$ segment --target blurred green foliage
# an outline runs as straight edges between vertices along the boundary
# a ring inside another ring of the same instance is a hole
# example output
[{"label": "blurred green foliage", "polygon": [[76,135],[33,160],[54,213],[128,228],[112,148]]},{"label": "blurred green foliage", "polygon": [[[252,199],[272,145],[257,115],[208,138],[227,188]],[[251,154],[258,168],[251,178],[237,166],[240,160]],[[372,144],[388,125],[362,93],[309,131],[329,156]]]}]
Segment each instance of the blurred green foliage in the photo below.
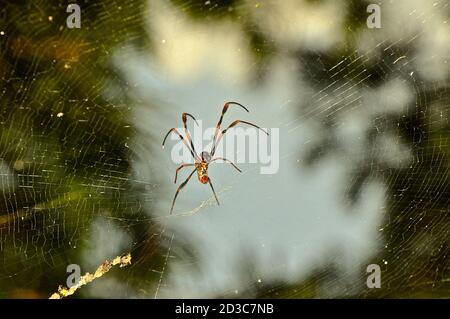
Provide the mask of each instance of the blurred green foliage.
[{"label": "blurred green foliage", "polygon": [[[109,63],[115,49],[130,43],[143,48],[148,43],[143,24],[144,1],[85,1],[81,2],[82,29],[68,29],[66,25],[66,7],[71,1],[36,1],[1,2],[0,28],[5,33],[0,38],[0,159],[14,174],[14,181],[1,191],[0,218],[0,297],[45,297],[57,288],[57,283],[65,284],[65,266],[80,259],[82,248],[86,243],[90,224],[98,214],[108,214],[114,217],[138,218],[143,216],[136,191],[130,183],[130,160],[133,156],[127,145],[134,134],[129,122],[129,108],[127,104],[127,87]],[[144,240],[149,226],[128,226],[129,234],[137,240]],[[111,84],[122,93],[112,100],[104,95],[105,88]],[[145,258],[140,263],[145,266]],[[137,248],[135,255],[140,256]]]}]

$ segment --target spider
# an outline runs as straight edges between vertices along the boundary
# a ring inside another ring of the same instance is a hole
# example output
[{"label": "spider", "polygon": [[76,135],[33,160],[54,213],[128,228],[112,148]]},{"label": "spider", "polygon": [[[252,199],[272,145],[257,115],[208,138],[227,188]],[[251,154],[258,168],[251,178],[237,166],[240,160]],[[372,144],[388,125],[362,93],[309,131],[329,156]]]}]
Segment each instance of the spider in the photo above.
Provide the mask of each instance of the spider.
[{"label": "spider", "polygon": [[190,113],[182,113],[182,120],[186,137],[185,139],[176,128],[171,128],[164,138],[162,145],[164,147],[165,142],[170,133],[174,132],[189,150],[195,162],[196,163],[190,164],[183,163],[176,170],[174,182],[176,184],[178,172],[185,167],[195,166],[195,168],[183,183],[181,183],[177,190],[173,199],[170,214],[172,214],[175,202],[179,193],[189,181],[194,173],[197,172],[199,182],[203,184],[209,184],[211,188],[218,205],[220,204],[209,176],[208,175],[208,170],[209,164],[218,160],[221,160],[232,165],[237,171],[242,172],[233,162],[225,158],[219,157],[213,159],[218,144],[223,135],[231,128],[240,123],[249,125],[261,130],[266,134],[269,135],[268,133],[255,124],[241,120],[237,120],[233,122],[225,129],[221,131],[221,126],[223,118],[230,105],[236,105],[242,107],[245,111],[250,112],[247,108],[241,104],[236,102],[225,102],[221,115],[216,127],[213,139],[212,148],[210,152],[206,151],[201,152],[199,156],[196,152],[190,134],[187,128],[187,117],[191,117],[198,126],[198,122]]}]

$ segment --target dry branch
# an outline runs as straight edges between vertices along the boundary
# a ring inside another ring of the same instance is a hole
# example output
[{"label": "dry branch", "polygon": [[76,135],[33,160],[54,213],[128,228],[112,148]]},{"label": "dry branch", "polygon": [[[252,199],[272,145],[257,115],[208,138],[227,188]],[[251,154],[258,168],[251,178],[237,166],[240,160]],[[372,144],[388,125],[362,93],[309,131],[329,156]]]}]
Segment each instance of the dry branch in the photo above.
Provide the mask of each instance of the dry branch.
[{"label": "dry branch", "polygon": [[77,284],[69,288],[62,286],[58,286],[58,292],[53,293],[48,299],[60,299],[74,294],[78,289],[102,276],[110,270],[113,266],[118,265],[120,267],[124,267],[131,264],[131,255],[129,252],[127,255],[119,256],[115,257],[111,262],[107,260],[100,265],[97,269],[94,274],[88,273],[80,277],[80,279]]}]

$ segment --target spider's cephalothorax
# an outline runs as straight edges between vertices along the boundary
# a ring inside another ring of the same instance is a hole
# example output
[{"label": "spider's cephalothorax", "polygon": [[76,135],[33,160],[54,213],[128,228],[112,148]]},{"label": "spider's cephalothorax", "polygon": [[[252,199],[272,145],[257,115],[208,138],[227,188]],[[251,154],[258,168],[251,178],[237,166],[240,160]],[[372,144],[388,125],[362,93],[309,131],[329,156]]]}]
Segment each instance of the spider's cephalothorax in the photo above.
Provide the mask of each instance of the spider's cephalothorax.
[{"label": "spider's cephalothorax", "polygon": [[201,154],[201,160],[208,163],[211,161],[212,157],[210,153],[206,151],[203,151]]},{"label": "spider's cephalothorax", "polygon": [[[196,171],[197,173],[199,181],[203,184],[209,183],[218,205],[219,203],[218,199],[208,174],[208,168],[209,164],[217,160],[221,160],[230,164],[241,173],[241,170],[232,162],[225,158],[213,158],[218,144],[220,140],[227,130],[235,126],[240,123],[243,123],[257,128],[261,130],[261,128],[256,125],[246,121],[238,120],[234,121],[224,130],[220,131],[220,129],[224,115],[228,109],[229,105],[237,105],[249,112],[247,108],[236,102],[227,102],[224,106],[219,121],[218,121],[213,139],[213,144],[211,152],[203,151],[199,156],[196,152],[189,132],[187,128],[187,117],[191,117],[198,126],[196,119],[189,113],[182,113],[182,120],[186,138],[181,135],[176,128],[170,129],[163,141],[163,147],[169,134],[173,132],[177,135],[189,150],[195,162],[194,164],[182,164],[176,169],[175,180],[174,182],[176,183],[178,171],[184,167],[195,166],[195,168],[183,183],[178,187],[173,200],[170,215],[172,213],[175,202],[179,192],[188,182]],[[264,130],[262,131],[268,135]]]}]

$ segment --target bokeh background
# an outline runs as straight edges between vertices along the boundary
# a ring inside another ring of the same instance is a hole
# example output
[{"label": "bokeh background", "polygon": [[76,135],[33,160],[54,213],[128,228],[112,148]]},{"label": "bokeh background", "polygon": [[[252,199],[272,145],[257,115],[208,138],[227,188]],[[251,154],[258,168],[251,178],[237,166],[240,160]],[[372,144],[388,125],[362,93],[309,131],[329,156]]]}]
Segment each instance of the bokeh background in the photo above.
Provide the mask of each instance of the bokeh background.
[{"label": "bokeh background", "polygon": [[[450,298],[449,240],[450,236],[450,64],[450,3],[438,0],[396,1],[267,0],[77,1],[81,8],[81,29],[67,29],[67,1],[0,1],[0,294],[0,298],[46,298],[67,281],[66,265],[79,264],[83,272],[93,272],[103,261],[131,252],[132,265],[115,269],[73,295],[77,298],[142,298],[228,297],[321,298],[347,297],[366,298]],[[260,175],[259,164],[241,164],[242,175],[223,163],[209,169],[222,204],[217,207],[209,190],[193,179],[178,197],[174,215],[168,215],[176,185],[172,184],[176,166],[171,160],[170,148],[161,149],[162,138],[170,127],[181,127],[181,112],[189,112],[213,128],[225,101],[238,101],[250,108],[249,114],[230,108],[224,122],[240,118],[280,131],[280,168],[276,175]],[[381,266],[381,289],[366,287],[366,268],[370,263]],[[381,28],[367,28],[368,4],[381,5]]]}]

